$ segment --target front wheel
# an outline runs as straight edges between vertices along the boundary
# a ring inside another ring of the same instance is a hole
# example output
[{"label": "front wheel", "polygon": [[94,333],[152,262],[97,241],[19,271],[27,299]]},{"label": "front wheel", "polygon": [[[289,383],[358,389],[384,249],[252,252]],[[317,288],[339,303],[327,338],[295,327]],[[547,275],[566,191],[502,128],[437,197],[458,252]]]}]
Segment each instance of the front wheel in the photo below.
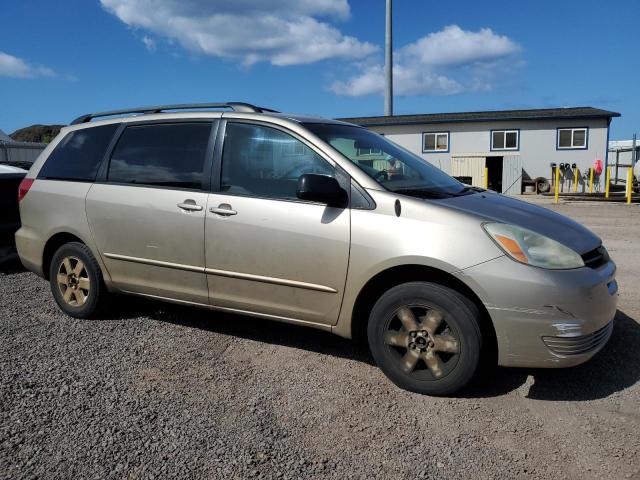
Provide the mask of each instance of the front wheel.
[{"label": "front wheel", "polygon": [[394,287],[382,295],[373,307],[368,324],[368,340],[371,352],[380,369],[399,387],[414,392],[431,395],[450,395],[461,389],[471,380],[479,365],[482,340],[479,324],[479,313],[473,304],[456,291],[438,284],[423,282],[411,282]]}]

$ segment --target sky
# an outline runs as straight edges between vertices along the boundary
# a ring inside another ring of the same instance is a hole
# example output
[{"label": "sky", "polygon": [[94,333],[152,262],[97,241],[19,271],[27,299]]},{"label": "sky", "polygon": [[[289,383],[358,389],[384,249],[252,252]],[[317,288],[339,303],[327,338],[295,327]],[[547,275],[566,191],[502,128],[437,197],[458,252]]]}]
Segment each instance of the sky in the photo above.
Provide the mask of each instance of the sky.
[{"label": "sky", "polygon": [[[87,112],[161,104],[226,101],[243,101],[283,111],[332,117],[383,115],[383,85],[385,0],[75,0],[0,0],[0,128],[8,133],[31,124],[69,123],[75,117]],[[622,113],[611,124],[611,140],[627,139],[640,131],[640,35],[635,21],[640,13],[640,0],[470,1],[394,0],[394,114],[585,106],[592,106]]]}]

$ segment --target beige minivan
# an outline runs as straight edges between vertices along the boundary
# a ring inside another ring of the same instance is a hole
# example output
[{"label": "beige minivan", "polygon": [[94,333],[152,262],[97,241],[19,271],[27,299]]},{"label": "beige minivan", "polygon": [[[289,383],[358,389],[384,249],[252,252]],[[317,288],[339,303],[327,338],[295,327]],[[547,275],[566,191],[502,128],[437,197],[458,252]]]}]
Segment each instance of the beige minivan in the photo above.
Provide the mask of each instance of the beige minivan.
[{"label": "beige minivan", "polygon": [[22,264],[50,281],[53,296],[64,313],[84,319],[96,315],[110,293],[125,293],[323,329],[344,337],[366,337],[375,361],[393,382],[407,390],[434,395],[452,394],[467,384],[483,359],[507,366],[534,367],[568,367],[588,360],[605,345],[612,331],[617,299],[616,269],[600,239],[581,225],[548,210],[489,191],[464,185],[386,138],[360,127],[337,121],[284,114],[242,103],[161,106],[84,115],[65,128],[38,158],[19,188],[22,226],[15,236]]}]

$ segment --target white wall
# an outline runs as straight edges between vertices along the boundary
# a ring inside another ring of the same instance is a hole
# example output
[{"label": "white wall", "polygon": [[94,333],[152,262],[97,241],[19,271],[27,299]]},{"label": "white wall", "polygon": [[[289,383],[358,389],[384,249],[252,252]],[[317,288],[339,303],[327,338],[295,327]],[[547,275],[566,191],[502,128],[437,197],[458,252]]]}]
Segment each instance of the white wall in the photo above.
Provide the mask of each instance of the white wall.
[{"label": "white wall", "polygon": [[[607,147],[607,119],[577,120],[538,120],[516,121],[451,123],[416,125],[388,126],[375,126],[369,128],[386,136],[391,140],[419,155],[448,173],[451,173],[451,156],[469,153],[485,153],[489,156],[513,155],[513,151],[497,152],[490,152],[490,131],[497,129],[520,129],[520,146],[519,151],[522,161],[523,169],[530,178],[543,177],[550,178],[551,172],[550,163],[576,163],[581,174],[594,164],[596,159],[601,159],[604,164]],[[588,127],[588,148],[581,150],[556,150],[556,129],[560,127]],[[437,132],[450,131],[450,153],[422,153],[422,132]]]}]

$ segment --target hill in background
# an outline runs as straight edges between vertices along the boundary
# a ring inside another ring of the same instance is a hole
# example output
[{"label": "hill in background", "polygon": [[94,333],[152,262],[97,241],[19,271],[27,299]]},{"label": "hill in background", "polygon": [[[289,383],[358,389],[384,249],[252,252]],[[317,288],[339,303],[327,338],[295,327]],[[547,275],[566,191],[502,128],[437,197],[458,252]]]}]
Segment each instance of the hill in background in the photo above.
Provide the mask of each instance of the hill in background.
[{"label": "hill in background", "polygon": [[52,141],[59,132],[63,125],[33,125],[14,131],[10,136],[14,141],[48,143]]}]

